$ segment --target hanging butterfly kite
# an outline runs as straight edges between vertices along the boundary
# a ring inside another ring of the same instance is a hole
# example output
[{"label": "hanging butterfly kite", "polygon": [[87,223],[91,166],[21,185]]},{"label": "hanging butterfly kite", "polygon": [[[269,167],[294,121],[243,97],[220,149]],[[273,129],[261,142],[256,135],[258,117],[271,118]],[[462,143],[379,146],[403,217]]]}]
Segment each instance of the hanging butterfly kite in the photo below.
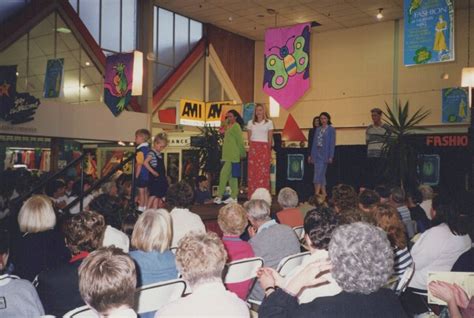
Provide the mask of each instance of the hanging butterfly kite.
[{"label": "hanging butterfly kite", "polygon": [[305,23],[283,28],[268,29],[265,34],[265,47],[264,78],[263,89],[266,94],[273,97],[280,105],[287,109],[291,107],[309,88],[309,61],[310,35],[311,23]]}]

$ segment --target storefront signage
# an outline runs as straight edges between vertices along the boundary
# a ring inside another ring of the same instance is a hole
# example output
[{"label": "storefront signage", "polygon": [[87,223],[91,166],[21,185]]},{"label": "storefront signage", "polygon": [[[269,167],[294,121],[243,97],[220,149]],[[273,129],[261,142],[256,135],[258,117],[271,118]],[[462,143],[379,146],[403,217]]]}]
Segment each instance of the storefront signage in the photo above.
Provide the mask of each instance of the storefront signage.
[{"label": "storefront signage", "polygon": [[426,137],[426,144],[427,146],[438,147],[467,147],[469,143],[469,140],[467,135],[429,135],[427,136]]},{"label": "storefront signage", "polygon": [[454,6],[452,0],[434,0],[426,1],[404,0],[404,62],[405,66],[453,61],[455,58],[454,49]]},{"label": "storefront signage", "polygon": [[209,103],[193,100],[185,100],[180,100],[179,113],[179,124],[193,126],[203,126],[207,125],[216,127],[220,126],[226,112],[231,109],[236,109],[240,114],[241,106],[239,105],[232,105],[230,101],[208,102]]}]

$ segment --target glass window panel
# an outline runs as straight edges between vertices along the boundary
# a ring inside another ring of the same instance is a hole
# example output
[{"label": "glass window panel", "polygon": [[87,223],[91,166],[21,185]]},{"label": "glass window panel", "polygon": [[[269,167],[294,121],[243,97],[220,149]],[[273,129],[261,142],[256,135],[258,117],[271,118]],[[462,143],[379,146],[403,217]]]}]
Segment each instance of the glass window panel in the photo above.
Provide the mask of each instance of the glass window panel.
[{"label": "glass window panel", "polygon": [[89,31],[98,44],[99,42],[99,19],[100,5],[100,1],[94,0],[80,0],[79,4],[80,6],[79,11],[81,19],[87,27]]},{"label": "glass window panel", "polygon": [[192,20],[190,20],[190,43],[191,49],[202,37],[202,23]]},{"label": "glass window panel", "polygon": [[76,12],[77,12],[77,0],[69,0],[69,2]]},{"label": "glass window panel", "polygon": [[101,46],[102,48],[118,52],[120,51],[120,0],[102,0],[102,22],[101,27],[102,31],[101,34]]},{"label": "glass window panel", "polygon": [[157,27],[158,23],[158,7],[155,6],[154,8],[154,12],[153,37],[153,50],[155,53],[155,55],[158,51],[158,44],[157,39],[158,31]]},{"label": "glass window panel", "polygon": [[221,100],[222,96],[222,87],[220,82],[217,77],[217,76],[212,68],[213,67],[209,67],[209,100],[212,101],[217,101]]},{"label": "glass window panel", "polygon": [[12,16],[20,11],[29,1],[21,0],[10,0],[6,1],[0,1],[0,23],[4,22],[6,20],[11,16]]},{"label": "glass window panel", "polygon": [[169,75],[172,72],[173,68],[163,65],[159,64],[155,64],[154,86],[156,89]]},{"label": "glass window panel", "polygon": [[122,46],[121,51],[126,52],[133,51],[136,47],[136,34],[137,12],[137,4],[136,0],[122,0],[123,5],[123,9],[122,14],[123,12],[122,27]]},{"label": "glass window panel", "polygon": [[188,35],[189,19],[180,15],[175,14],[175,58],[174,65],[177,66],[184,58],[188,54],[189,50],[189,41]]},{"label": "glass window panel", "polygon": [[169,11],[159,8],[158,19],[158,45],[157,60],[161,63],[169,65],[173,65],[173,13]]}]

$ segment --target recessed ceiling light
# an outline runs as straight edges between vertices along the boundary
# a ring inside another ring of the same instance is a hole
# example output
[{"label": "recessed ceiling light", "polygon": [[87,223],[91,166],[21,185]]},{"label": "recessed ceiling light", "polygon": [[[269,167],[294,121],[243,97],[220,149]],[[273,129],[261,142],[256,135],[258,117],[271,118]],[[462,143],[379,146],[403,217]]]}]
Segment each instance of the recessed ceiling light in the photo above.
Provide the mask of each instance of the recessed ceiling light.
[{"label": "recessed ceiling light", "polygon": [[384,8],[379,8],[378,10],[378,14],[376,16],[378,20],[380,20],[384,17],[382,13],[383,9]]},{"label": "recessed ceiling light", "polygon": [[86,66],[90,66],[90,62],[86,61],[85,64]]},{"label": "recessed ceiling light", "polygon": [[19,72],[16,72],[16,76],[19,76]]},{"label": "recessed ceiling light", "polygon": [[70,34],[71,32],[71,30],[67,28],[63,27],[60,27],[56,29],[56,32],[66,34]]}]

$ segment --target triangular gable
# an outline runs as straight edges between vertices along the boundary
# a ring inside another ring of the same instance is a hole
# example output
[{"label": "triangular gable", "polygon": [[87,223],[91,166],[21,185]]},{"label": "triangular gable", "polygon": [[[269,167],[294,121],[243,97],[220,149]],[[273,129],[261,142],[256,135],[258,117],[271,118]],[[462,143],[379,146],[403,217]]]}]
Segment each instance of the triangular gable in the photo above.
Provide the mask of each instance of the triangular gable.
[{"label": "triangular gable", "polygon": [[[105,69],[106,57],[101,48],[95,40],[84,23],[82,21],[77,13],[67,0],[58,0],[54,1],[48,0],[39,0],[31,2],[17,14],[12,16],[0,26],[0,52],[4,50],[14,43],[46,18],[52,13],[56,11],[71,31],[81,46],[86,52],[92,62],[101,74],[104,74]],[[141,112],[141,107],[134,96],[129,104],[132,109],[137,112]]]}]

